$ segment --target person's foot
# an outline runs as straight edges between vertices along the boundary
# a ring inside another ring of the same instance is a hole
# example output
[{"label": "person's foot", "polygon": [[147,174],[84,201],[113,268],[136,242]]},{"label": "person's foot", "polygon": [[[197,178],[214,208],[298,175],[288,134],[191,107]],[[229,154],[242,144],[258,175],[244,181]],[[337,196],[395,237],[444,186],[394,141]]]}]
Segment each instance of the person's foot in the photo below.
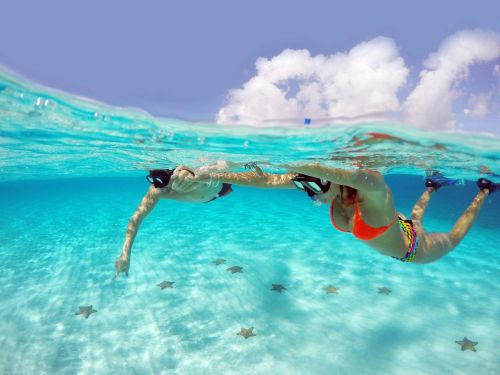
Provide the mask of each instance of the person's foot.
[{"label": "person's foot", "polygon": [[444,186],[456,185],[459,184],[459,180],[449,179],[442,175],[440,172],[434,171],[433,173],[428,176],[425,180],[425,186],[437,190],[441,187]]},{"label": "person's foot", "polygon": [[490,192],[488,193],[491,194],[495,192],[496,190],[500,190],[500,183],[495,183],[489,180],[484,178],[481,178],[477,180],[477,185],[481,191],[486,189]]}]

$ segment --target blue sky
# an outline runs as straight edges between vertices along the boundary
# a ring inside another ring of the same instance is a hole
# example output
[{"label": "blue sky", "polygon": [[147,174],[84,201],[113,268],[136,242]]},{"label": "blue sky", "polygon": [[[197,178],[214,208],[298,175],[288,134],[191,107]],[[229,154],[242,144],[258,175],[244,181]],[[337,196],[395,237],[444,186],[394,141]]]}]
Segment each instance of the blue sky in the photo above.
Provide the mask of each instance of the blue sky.
[{"label": "blue sky", "polygon": [[[242,88],[256,73],[255,62],[260,57],[271,59],[286,49],[298,50],[306,49],[312,57],[322,54],[328,56],[348,52],[361,43],[383,36],[391,40],[408,71],[398,91],[400,105],[418,82],[423,62],[433,52],[437,51],[444,40],[460,30],[484,29],[500,32],[498,1],[479,0],[474,2],[438,1],[403,2],[397,1],[360,2],[256,0],[250,2],[234,1],[146,1],[142,2],[89,0],[84,2],[18,0],[2,4],[2,21],[0,25],[0,64],[36,82],[115,105],[141,107],[157,115],[212,120],[228,101],[229,90]],[[472,91],[493,81],[489,102],[498,98],[498,81],[491,74],[499,58],[486,62],[481,74],[481,67],[472,67],[468,78],[460,86]],[[475,99],[464,93],[452,104],[466,106],[480,99],[482,92],[477,91]],[[499,122],[498,110],[487,119],[476,120],[488,131]],[[461,123],[463,110],[459,107],[456,122]]]}]

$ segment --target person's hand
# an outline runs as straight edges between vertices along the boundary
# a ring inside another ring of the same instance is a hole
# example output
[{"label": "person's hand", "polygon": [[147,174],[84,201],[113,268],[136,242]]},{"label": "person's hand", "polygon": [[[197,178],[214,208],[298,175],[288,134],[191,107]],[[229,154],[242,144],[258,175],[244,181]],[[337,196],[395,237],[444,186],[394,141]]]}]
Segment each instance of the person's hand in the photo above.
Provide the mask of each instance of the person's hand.
[{"label": "person's hand", "polygon": [[116,272],[112,280],[115,280],[121,272],[125,272],[125,274],[128,278],[128,273],[130,265],[130,258],[122,255],[116,260],[115,264]]},{"label": "person's hand", "polygon": [[194,181],[193,179],[195,175],[193,171],[188,168],[184,166],[180,166],[175,169],[172,177],[173,183],[172,181],[171,188],[178,192],[182,192],[186,193],[192,191],[197,188],[199,182]]},{"label": "person's hand", "polygon": [[264,176],[264,172],[262,170],[257,164],[256,162],[249,162],[251,163],[246,163],[244,166],[244,168],[255,171],[257,175],[261,177]]}]

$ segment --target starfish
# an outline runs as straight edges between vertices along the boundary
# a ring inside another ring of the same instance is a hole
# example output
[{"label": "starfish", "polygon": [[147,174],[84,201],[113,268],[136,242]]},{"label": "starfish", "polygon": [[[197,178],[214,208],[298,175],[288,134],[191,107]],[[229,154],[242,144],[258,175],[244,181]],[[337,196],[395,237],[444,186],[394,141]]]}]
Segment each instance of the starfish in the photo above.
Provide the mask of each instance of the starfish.
[{"label": "starfish", "polygon": [[272,289],[270,290],[275,291],[276,291],[280,293],[281,293],[282,290],[286,290],[286,286],[285,288],[282,284],[272,284]]},{"label": "starfish", "polygon": [[461,345],[461,349],[462,351],[466,350],[470,350],[474,352],[476,352],[475,345],[479,344],[478,343],[470,340],[465,337],[460,341],[454,341],[458,344]]},{"label": "starfish", "polygon": [[389,289],[385,287],[378,287],[378,293],[386,294],[387,295],[391,293],[392,291]]},{"label": "starfish", "polygon": [[328,286],[323,288],[327,294],[331,294],[333,293],[338,294],[338,290],[340,289],[334,286],[330,285]]},{"label": "starfish", "polygon": [[228,268],[227,267],[227,271],[231,271],[231,273],[239,273],[237,272],[241,273],[243,269],[243,267],[237,266],[233,266]]},{"label": "starfish", "polygon": [[226,260],[224,259],[219,258],[213,261],[213,263],[217,266],[223,264],[225,264]]},{"label": "starfish", "polygon": [[97,310],[94,310],[92,305],[88,306],[79,306],[79,310],[75,312],[75,315],[83,315],[87,320],[89,316],[93,313],[97,312]]},{"label": "starfish", "polygon": [[241,328],[240,332],[236,334],[242,336],[246,339],[252,336],[257,336],[253,332],[254,327],[251,327],[247,329],[245,328]]},{"label": "starfish", "polygon": [[164,281],[156,285],[159,287],[163,290],[163,289],[168,288],[173,288],[173,285],[175,282],[168,281]]}]

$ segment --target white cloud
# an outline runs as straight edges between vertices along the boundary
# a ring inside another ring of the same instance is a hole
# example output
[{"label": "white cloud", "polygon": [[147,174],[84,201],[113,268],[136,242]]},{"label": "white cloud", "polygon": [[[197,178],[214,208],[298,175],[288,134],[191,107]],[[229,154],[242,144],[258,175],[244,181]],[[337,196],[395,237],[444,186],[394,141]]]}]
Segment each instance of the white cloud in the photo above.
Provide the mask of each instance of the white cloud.
[{"label": "white cloud", "polygon": [[[500,83],[500,68],[500,64],[495,64],[493,71],[493,74],[496,78],[497,76],[497,82]],[[499,84],[497,88],[497,95],[500,95],[500,84]]]},{"label": "white cloud", "polygon": [[432,129],[449,129],[454,127],[454,119],[452,107],[454,101],[460,95],[455,86],[467,78],[470,65],[475,63],[492,61],[500,57],[500,34],[491,31],[471,30],[457,32],[443,41],[437,52],[431,54],[424,63],[425,69],[420,74],[420,82],[406,100],[404,110],[406,121],[418,127]]},{"label": "white cloud", "polygon": [[468,102],[470,108],[464,108],[464,114],[470,117],[477,119],[484,118],[489,112],[489,102],[492,94],[485,93],[477,95],[470,95]]},{"label": "white cloud", "polygon": [[217,123],[263,125],[278,123],[282,124],[299,122],[304,118],[309,117],[314,119],[335,118],[343,119],[369,117],[378,117],[382,114],[399,110],[400,104],[396,93],[405,83],[409,72],[394,43],[390,38],[379,37],[359,44],[347,52],[327,56],[321,55],[313,56],[306,50],[286,50],[271,59],[259,58],[256,62],[257,73],[240,88],[229,91],[227,104],[218,111]]},{"label": "white cloud", "polygon": [[494,67],[493,73],[495,76],[500,78],[500,64],[496,64]]},{"label": "white cloud", "polygon": [[[217,115],[217,122],[224,124],[244,124],[260,126],[283,124],[301,124],[304,118],[313,118],[313,123],[330,122],[357,122],[365,120],[384,120],[390,114],[402,114],[405,122],[420,128],[444,130],[456,127],[452,105],[460,95],[459,84],[466,80],[472,65],[484,62],[493,62],[500,57],[500,34],[492,31],[476,30],[463,30],[455,33],[443,41],[437,51],[430,54],[423,64],[424,68],[420,73],[420,81],[407,98],[401,108],[397,94],[400,88],[405,85],[409,72],[392,39],[380,37],[358,44],[349,51],[330,55],[312,55],[306,50],[286,50],[270,59],[260,57],[256,62],[256,74],[240,88],[229,91],[226,105],[220,109]],[[492,95],[482,94],[470,97],[468,107],[463,110],[464,114],[472,118],[480,118],[497,109],[491,106]],[[500,78],[500,64],[494,64],[493,75]]]}]

